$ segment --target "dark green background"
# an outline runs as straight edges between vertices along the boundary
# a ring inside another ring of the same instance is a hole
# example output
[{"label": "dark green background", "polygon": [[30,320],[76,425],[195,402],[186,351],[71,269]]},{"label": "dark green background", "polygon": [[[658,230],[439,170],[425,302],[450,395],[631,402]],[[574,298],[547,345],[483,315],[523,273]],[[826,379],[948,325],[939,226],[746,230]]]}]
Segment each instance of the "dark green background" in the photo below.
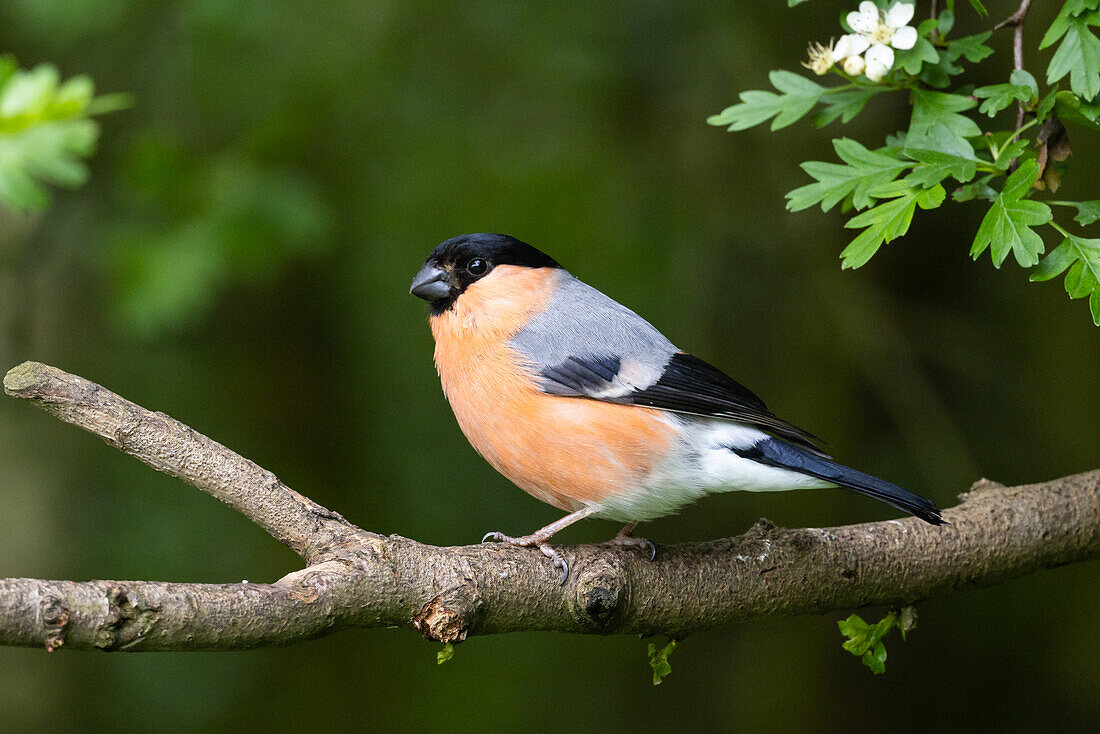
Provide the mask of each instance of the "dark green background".
[{"label": "dark green background", "polygon": [[[836,13],[853,7],[820,0],[790,11],[780,3],[530,3],[7,0],[0,8],[0,45],[26,65],[54,61],[66,76],[88,72],[102,91],[132,91],[134,108],[107,116],[88,186],[58,195],[50,212],[27,219],[0,212],[0,367],[31,358],[60,366],[183,421],[276,472],[290,485],[370,529],[439,544],[473,543],[488,529],[527,533],[559,514],[515,489],[473,453],[455,425],[434,373],[424,305],[406,293],[412,275],[433,245],[459,232],[503,231],[544,248],[579,276],[647,316],[679,345],[721,366],[767,399],[779,414],[827,438],[837,457],[948,504],[980,476],[1016,485],[1100,467],[1100,333],[1057,283],[1030,284],[1020,268],[971,262],[966,252],[983,210],[974,203],[918,214],[912,230],[856,272],[840,272],[837,256],[847,239],[839,214],[786,213],[782,194],[806,181],[799,160],[832,158],[829,137],[850,134],[872,147],[908,120],[901,98],[882,96],[848,129],[724,132],[703,123],[744,89],[763,87],[770,68],[795,68],[808,42],[839,33]],[[777,731],[1075,730],[1100,718],[1096,562],[925,602],[910,641],[889,640],[888,673],[875,678],[841,647],[834,615],[758,622],[696,635],[680,644],[667,682],[653,689],[643,639],[530,634],[471,639],[437,668],[434,646],[408,630],[349,631],[291,648],[242,653],[109,655],[0,648],[0,730],[208,731],[223,725],[274,730],[643,731],[714,728]],[[0,399],[0,576],[198,581],[273,580],[297,567],[297,558],[224,506],[16,400]],[[841,524],[897,516],[889,507],[844,492],[717,496],[644,528],[658,542],[700,540],[741,532],[761,515],[786,526]],[[1062,198],[1095,198],[1096,143],[1079,134]],[[605,539],[616,527],[594,520],[561,534],[563,543]],[[1000,66],[973,81],[1004,81],[1010,34],[995,36]],[[1053,9],[1043,6],[1028,34],[1032,49]],[[963,32],[990,26],[961,8]],[[992,2],[993,16],[1007,15],[1016,3]]]}]

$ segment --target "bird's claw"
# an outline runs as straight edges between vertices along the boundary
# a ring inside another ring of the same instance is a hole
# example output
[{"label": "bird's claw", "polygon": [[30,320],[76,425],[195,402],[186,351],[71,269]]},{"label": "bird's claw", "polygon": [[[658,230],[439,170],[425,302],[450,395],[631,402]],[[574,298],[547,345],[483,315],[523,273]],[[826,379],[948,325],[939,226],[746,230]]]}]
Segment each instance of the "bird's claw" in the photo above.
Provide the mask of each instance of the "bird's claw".
[{"label": "bird's claw", "polygon": [[623,547],[633,547],[643,549],[647,551],[649,556],[648,560],[652,561],[656,558],[657,549],[656,544],[648,538],[621,537],[617,537],[607,542],[612,545]]},{"label": "bird's claw", "polygon": [[655,543],[648,538],[640,537],[634,537],[632,534],[636,523],[632,523],[624,527],[619,534],[609,541],[610,544],[622,547],[632,547],[644,549],[648,551],[650,562],[655,559],[657,551],[657,547]]},{"label": "bird's claw", "polygon": [[532,547],[536,548],[551,560],[556,568],[560,568],[562,572],[561,584],[564,585],[568,579],[569,571],[569,565],[562,554],[536,535],[515,538],[496,531],[490,531],[484,535],[481,542],[484,543],[489,540],[524,547]]}]

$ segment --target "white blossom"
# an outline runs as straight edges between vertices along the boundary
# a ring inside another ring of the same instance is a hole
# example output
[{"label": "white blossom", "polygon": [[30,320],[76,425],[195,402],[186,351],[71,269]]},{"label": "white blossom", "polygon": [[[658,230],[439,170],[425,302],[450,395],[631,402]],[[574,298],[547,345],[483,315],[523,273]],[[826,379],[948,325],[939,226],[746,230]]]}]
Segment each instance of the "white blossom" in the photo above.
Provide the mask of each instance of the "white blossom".
[{"label": "white blossom", "polygon": [[855,33],[868,35],[875,31],[880,21],[880,11],[877,5],[870,0],[865,0],[859,4],[859,10],[850,12],[846,17],[847,24]]},{"label": "white blossom", "polygon": [[832,40],[827,46],[819,43],[811,43],[808,49],[808,61],[802,63],[803,66],[811,70],[817,75],[822,75],[828,72],[836,62],[840,60],[844,57],[836,54]]},{"label": "white blossom", "polygon": [[863,72],[865,64],[862,56],[856,55],[845,58],[842,64],[842,67],[845,72],[851,76],[856,76]]},{"label": "white blossom", "polygon": [[[846,17],[847,24],[854,32],[841,37],[834,52],[846,72],[853,76],[858,74],[848,69],[860,68],[870,80],[876,82],[882,79],[895,62],[894,49],[903,50],[912,48],[918,39],[917,30],[908,24],[914,13],[914,7],[911,3],[897,2],[888,10],[883,10],[870,0],[864,0],[857,11],[850,12]],[[859,62],[847,62],[860,54],[865,54]]]},{"label": "white blossom", "polygon": [[909,2],[896,2],[888,9],[883,9],[870,0],[863,0],[856,11],[848,13],[845,20],[852,32],[841,37],[835,44],[831,41],[827,46],[819,43],[812,43],[808,50],[808,60],[802,64],[820,76],[838,64],[850,76],[864,75],[872,82],[879,82],[894,65],[895,59],[894,49],[905,50],[913,48],[919,38],[916,28],[908,25],[914,14],[914,5]]},{"label": "white blossom", "polygon": [[874,44],[868,50],[865,55],[865,73],[868,79],[874,82],[878,82],[889,70],[893,64],[894,60],[893,50],[886,46],[878,44]]},{"label": "white blossom", "polygon": [[860,55],[870,46],[870,42],[864,37],[858,34],[846,34],[840,38],[835,47],[834,53],[838,60]]}]

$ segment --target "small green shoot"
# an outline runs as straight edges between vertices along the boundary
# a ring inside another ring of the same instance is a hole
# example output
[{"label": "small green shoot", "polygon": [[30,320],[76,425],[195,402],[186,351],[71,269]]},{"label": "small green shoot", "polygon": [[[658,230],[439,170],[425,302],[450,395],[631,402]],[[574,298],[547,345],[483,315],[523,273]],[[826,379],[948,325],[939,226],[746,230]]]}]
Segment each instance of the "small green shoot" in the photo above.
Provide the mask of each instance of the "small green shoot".
[{"label": "small green shoot", "polygon": [[913,606],[907,606],[899,612],[892,611],[876,624],[870,625],[858,615],[853,614],[846,619],[837,622],[840,632],[848,638],[842,645],[844,649],[861,658],[862,662],[875,674],[884,674],[887,655],[882,639],[890,630],[896,627],[900,630],[904,641],[908,632],[916,627],[916,612]]},{"label": "small green shoot", "polygon": [[437,665],[441,665],[452,659],[454,655],[454,645],[451,643],[446,643],[441,650],[438,651],[436,657]]},{"label": "small green shoot", "polygon": [[677,641],[674,639],[669,639],[668,643],[662,648],[658,650],[657,646],[653,643],[648,643],[648,653],[650,666],[653,670],[653,686],[660,685],[664,678],[671,673],[672,669],[668,659],[677,646]]}]

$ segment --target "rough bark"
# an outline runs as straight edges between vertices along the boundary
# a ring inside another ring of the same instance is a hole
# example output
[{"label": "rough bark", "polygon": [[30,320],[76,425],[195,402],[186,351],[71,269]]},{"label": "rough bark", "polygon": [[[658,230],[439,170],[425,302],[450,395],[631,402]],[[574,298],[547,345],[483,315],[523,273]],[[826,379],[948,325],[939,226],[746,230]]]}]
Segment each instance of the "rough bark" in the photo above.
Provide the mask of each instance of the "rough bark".
[{"label": "rough bark", "polygon": [[287,487],[271,473],[163,414],[150,412],[93,383],[40,363],[24,363],[7,374],[5,390],[105,439],[109,444],[226,502],[303,556],[307,567],[273,583],[203,584],[126,581],[0,580],[0,644],[111,650],[227,650],[294,643],[348,627],[411,626],[433,641],[458,642],[470,635],[533,630],[553,630],[582,633],[664,633],[679,637],[696,630],[766,616],[844,611],[868,605],[904,605],[970,585],[990,585],[1040,569],[1100,557],[1100,470],[1043,483],[1009,488],[983,481],[943,515],[952,524],[935,528],[914,518],[823,529],[783,529],[761,519],[746,535],[709,542],[661,547],[654,562],[637,552],[599,544],[562,548],[572,570],[566,585],[558,584],[559,573],[540,552],[497,544],[443,548],[365,531]]}]

